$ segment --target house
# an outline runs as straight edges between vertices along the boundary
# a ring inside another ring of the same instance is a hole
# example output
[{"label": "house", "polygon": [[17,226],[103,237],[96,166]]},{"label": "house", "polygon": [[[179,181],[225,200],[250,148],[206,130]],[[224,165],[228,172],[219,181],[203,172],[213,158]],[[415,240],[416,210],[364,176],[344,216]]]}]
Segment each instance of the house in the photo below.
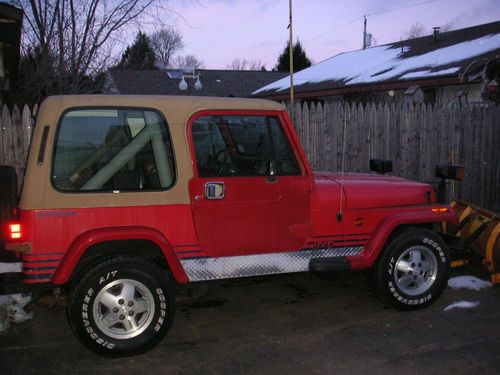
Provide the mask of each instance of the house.
[{"label": "house", "polygon": [[[180,95],[232,97],[249,97],[251,93],[261,87],[284,77],[288,73],[261,71],[210,70],[204,69],[189,70],[173,69],[143,70],[139,71],[115,69],[109,69],[107,72],[104,92],[110,94]],[[185,82],[183,91],[180,87],[181,82]]]},{"label": "house", "polygon": [[[440,33],[438,28],[434,28],[434,34],[414,39],[404,40],[384,45],[339,54],[324,61],[294,74],[294,96],[300,100],[313,101],[335,101],[339,100],[363,102],[371,101],[380,102],[402,101],[436,103],[453,101],[458,98],[471,103],[488,99],[499,100],[498,87],[500,75],[500,21],[472,27]],[[290,96],[289,76],[254,91],[253,96],[286,101]]]},{"label": "house", "polygon": [[0,109],[4,101],[4,97],[6,93],[10,88],[10,84],[14,79],[17,73],[20,56],[20,45],[23,14],[22,10],[10,5],[4,3],[0,3]]}]

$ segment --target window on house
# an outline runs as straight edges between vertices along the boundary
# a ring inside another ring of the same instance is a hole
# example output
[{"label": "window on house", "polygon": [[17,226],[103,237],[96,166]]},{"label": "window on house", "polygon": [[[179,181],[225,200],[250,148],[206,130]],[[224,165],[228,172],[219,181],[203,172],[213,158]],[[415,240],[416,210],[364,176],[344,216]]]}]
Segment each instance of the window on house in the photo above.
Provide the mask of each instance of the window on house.
[{"label": "window on house", "polygon": [[232,176],[296,175],[300,175],[300,169],[291,147],[281,125],[279,118],[275,116],[225,116],[205,116],[197,118],[192,125],[192,134],[196,157],[197,169],[199,177]]},{"label": "window on house", "polygon": [[173,185],[175,178],[175,169],[172,148],[165,121],[161,115],[155,111],[138,109],[100,109],[76,109],[66,112],[60,122],[55,146],[52,175],[53,184],[58,189],[64,191],[99,191],[146,190],[167,189]]}]

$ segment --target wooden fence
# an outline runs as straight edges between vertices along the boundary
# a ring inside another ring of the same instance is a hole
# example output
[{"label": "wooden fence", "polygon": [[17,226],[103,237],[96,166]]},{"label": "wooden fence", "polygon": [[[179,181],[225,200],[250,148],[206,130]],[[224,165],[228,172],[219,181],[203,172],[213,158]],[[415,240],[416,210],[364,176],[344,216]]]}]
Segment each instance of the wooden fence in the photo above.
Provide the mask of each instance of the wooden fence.
[{"label": "wooden fence", "polygon": [[29,148],[34,121],[38,106],[31,109],[26,105],[20,107],[15,105],[10,112],[8,107],[4,105],[1,109],[0,136],[0,165],[7,165],[15,167],[19,179],[18,186],[21,187],[22,177],[24,176],[25,164]]},{"label": "wooden fence", "polygon": [[[451,162],[465,165],[465,181],[450,183],[448,198],[457,197],[494,211],[500,212],[500,106],[488,105],[477,105],[461,106],[457,104],[449,104],[437,106],[426,105],[368,104],[367,105],[334,103],[318,104],[295,104],[295,126],[302,144],[314,170],[341,171],[343,146],[345,150],[345,172],[369,172],[369,159],[376,158],[393,160],[393,174],[414,180],[434,183],[435,165]],[[290,115],[290,106],[286,106]]]},{"label": "wooden fence", "polygon": [[[440,106],[422,105],[369,104],[363,105],[335,103],[331,104],[295,104],[295,126],[302,144],[314,170],[341,171],[342,151],[344,146],[345,172],[368,172],[370,158],[391,159],[394,169],[392,174],[419,181],[434,182],[435,166],[440,163],[454,162],[465,166],[465,181],[455,183],[448,191],[455,196],[494,211],[500,211],[500,106],[476,105],[462,106],[449,104]],[[0,164],[14,166],[22,179],[33,125],[33,119],[37,109],[15,106],[10,112],[5,105],[1,111]]]}]

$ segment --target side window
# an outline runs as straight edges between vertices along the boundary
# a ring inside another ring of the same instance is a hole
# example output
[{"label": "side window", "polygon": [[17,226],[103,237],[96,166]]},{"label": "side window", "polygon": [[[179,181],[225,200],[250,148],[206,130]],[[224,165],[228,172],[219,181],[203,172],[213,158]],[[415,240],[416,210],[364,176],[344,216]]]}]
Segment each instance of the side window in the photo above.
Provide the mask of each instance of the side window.
[{"label": "side window", "polygon": [[272,174],[277,175],[300,175],[300,169],[288,140],[281,126],[279,118],[275,116],[225,116],[205,116],[197,118],[192,125],[192,134],[199,177],[234,176],[260,176]]},{"label": "side window", "polygon": [[145,190],[166,189],[173,185],[175,178],[175,170],[172,147],[165,122],[160,114],[154,111],[138,109],[77,109],[66,112],[60,122],[55,147],[52,174],[52,180],[55,187],[63,191],[84,191]]}]

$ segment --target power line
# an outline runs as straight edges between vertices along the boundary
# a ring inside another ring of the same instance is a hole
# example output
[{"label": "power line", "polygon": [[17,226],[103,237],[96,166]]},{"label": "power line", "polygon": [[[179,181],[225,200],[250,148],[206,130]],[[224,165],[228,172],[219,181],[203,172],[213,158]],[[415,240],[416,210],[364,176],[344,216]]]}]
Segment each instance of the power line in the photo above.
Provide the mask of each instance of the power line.
[{"label": "power line", "polygon": [[305,41],[306,42],[316,39],[322,36],[332,32],[349,25],[363,18],[363,16],[359,16],[349,21],[334,28],[317,35],[310,38]]},{"label": "power line", "polygon": [[367,15],[357,17],[349,21],[334,28],[312,37],[306,40],[305,43],[315,39],[349,25],[354,22],[363,19],[364,16],[372,16],[389,13],[418,6],[438,1],[440,0],[427,0],[422,2],[391,9],[379,11],[378,12],[366,14]]},{"label": "power line", "polygon": [[[394,12],[410,8],[427,4],[435,2],[441,0],[428,0],[420,2],[386,10],[382,10],[377,12],[365,14],[365,15],[354,18],[342,24],[314,36],[305,40],[304,43],[306,43],[319,38],[334,31],[338,30],[364,18],[366,16],[375,16]],[[278,55],[282,52],[277,51],[277,52],[270,53],[266,55],[259,57],[258,60],[260,60],[270,56]]]},{"label": "power line", "polygon": [[438,1],[440,0],[428,0],[419,3],[411,4],[404,6],[387,10],[373,13],[367,14],[367,16],[372,16],[389,13],[414,7],[431,3]]}]

